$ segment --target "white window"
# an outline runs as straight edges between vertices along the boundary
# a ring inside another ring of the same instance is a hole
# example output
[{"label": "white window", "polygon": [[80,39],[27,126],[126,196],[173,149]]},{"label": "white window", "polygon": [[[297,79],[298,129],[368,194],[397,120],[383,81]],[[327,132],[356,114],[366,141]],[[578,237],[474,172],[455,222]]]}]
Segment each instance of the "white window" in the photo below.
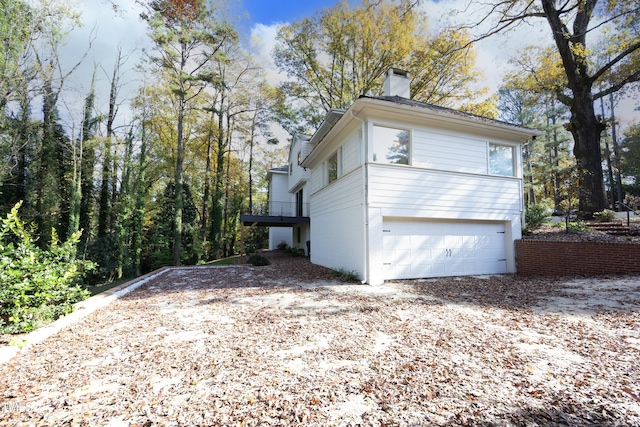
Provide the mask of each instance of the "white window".
[{"label": "white window", "polygon": [[408,166],[410,157],[410,132],[406,130],[373,125],[373,161],[382,163],[399,164],[404,164]]},{"label": "white window", "polygon": [[515,168],[514,164],[515,156],[515,149],[511,146],[501,145],[490,143],[489,146],[489,174],[493,175],[508,176],[515,176]]},{"label": "white window", "polygon": [[336,151],[328,158],[326,163],[327,167],[327,176],[328,178],[327,183],[329,184],[338,179],[338,151]]}]

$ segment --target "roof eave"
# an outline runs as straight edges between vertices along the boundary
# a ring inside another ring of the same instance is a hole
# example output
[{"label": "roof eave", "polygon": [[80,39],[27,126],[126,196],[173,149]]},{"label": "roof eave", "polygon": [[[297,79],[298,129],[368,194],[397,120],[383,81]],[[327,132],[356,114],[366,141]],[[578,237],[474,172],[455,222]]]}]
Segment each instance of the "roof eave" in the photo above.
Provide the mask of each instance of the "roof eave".
[{"label": "roof eave", "polygon": [[319,151],[318,147],[322,141],[344,115],[346,111],[341,109],[332,109],[326,114],[322,123],[318,129],[309,140],[309,143],[314,147],[307,157],[301,162],[301,166],[305,167],[309,167],[309,166],[317,156]]},{"label": "roof eave", "polygon": [[514,135],[518,135],[519,139],[529,140],[533,137],[541,136],[545,135],[545,132],[497,120],[471,114],[452,109],[432,105],[424,103],[417,103],[414,105],[373,97],[360,97],[353,106],[355,111],[360,111],[365,108],[367,104],[371,104],[385,108],[400,109],[418,114],[444,119],[448,121],[474,125],[488,129],[505,131]]}]

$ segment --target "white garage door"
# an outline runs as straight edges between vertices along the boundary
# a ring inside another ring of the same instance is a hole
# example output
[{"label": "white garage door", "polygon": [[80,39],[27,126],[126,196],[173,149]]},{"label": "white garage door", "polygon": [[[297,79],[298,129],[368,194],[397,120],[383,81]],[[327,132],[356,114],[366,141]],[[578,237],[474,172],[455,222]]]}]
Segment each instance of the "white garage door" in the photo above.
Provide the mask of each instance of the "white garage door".
[{"label": "white garage door", "polygon": [[505,230],[504,223],[483,221],[432,221],[405,219],[385,219],[383,227],[383,237],[385,280],[394,279],[483,274],[493,274],[506,273]]}]

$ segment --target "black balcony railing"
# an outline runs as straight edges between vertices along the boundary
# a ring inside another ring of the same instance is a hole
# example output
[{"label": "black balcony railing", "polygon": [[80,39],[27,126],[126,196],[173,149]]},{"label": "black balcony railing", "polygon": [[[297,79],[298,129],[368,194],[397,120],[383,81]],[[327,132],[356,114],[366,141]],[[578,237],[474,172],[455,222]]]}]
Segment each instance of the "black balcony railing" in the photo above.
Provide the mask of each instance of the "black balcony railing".
[{"label": "black balcony railing", "polygon": [[273,201],[268,203],[268,205],[254,206],[253,207],[248,215],[259,216],[271,216],[294,217],[309,217],[309,204],[307,203],[299,204],[295,202],[277,202]]}]

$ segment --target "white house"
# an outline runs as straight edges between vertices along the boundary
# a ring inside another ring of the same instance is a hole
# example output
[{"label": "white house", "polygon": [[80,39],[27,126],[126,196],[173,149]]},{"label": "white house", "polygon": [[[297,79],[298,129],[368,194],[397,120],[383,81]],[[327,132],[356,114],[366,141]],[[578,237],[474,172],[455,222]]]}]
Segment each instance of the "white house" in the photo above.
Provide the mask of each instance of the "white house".
[{"label": "white house", "polygon": [[[271,169],[267,172],[267,180],[269,184],[268,195],[269,204],[267,214],[270,216],[278,216],[286,212],[287,216],[293,216],[291,212],[291,197],[288,191],[288,166]],[[269,227],[269,244],[268,248],[271,250],[276,249],[283,241],[287,246],[291,246],[292,240],[291,227],[287,224],[284,226],[275,226]]]},{"label": "white house", "polygon": [[374,285],[394,279],[515,272],[514,240],[520,238],[523,213],[522,144],[542,133],[530,129],[449,109],[409,100],[409,77],[406,72],[393,69],[386,74],[384,97],[360,97],[348,110],[331,110],[314,136],[294,138],[289,157],[289,194],[301,203],[309,202],[308,221],[293,224],[292,245],[310,247],[311,262],[331,268],[356,272],[362,281]]},{"label": "white house", "polygon": [[263,215],[241,215],[243,224],[249,226],[269,226],[269,249],[275,249],[283,242],[290,247],[298,247],[305,250],[305,254],[309,254],[308,246],[310,242],[309,215],[309,197],[305,187],[311,174],[299,165],[304,157],[312,150],[308,143],[310,137],[305,135],[296,135],[292,141],[289,153],[289,165],[272,169],[267,172],[267,179],[269,183],[267,212]]}]

